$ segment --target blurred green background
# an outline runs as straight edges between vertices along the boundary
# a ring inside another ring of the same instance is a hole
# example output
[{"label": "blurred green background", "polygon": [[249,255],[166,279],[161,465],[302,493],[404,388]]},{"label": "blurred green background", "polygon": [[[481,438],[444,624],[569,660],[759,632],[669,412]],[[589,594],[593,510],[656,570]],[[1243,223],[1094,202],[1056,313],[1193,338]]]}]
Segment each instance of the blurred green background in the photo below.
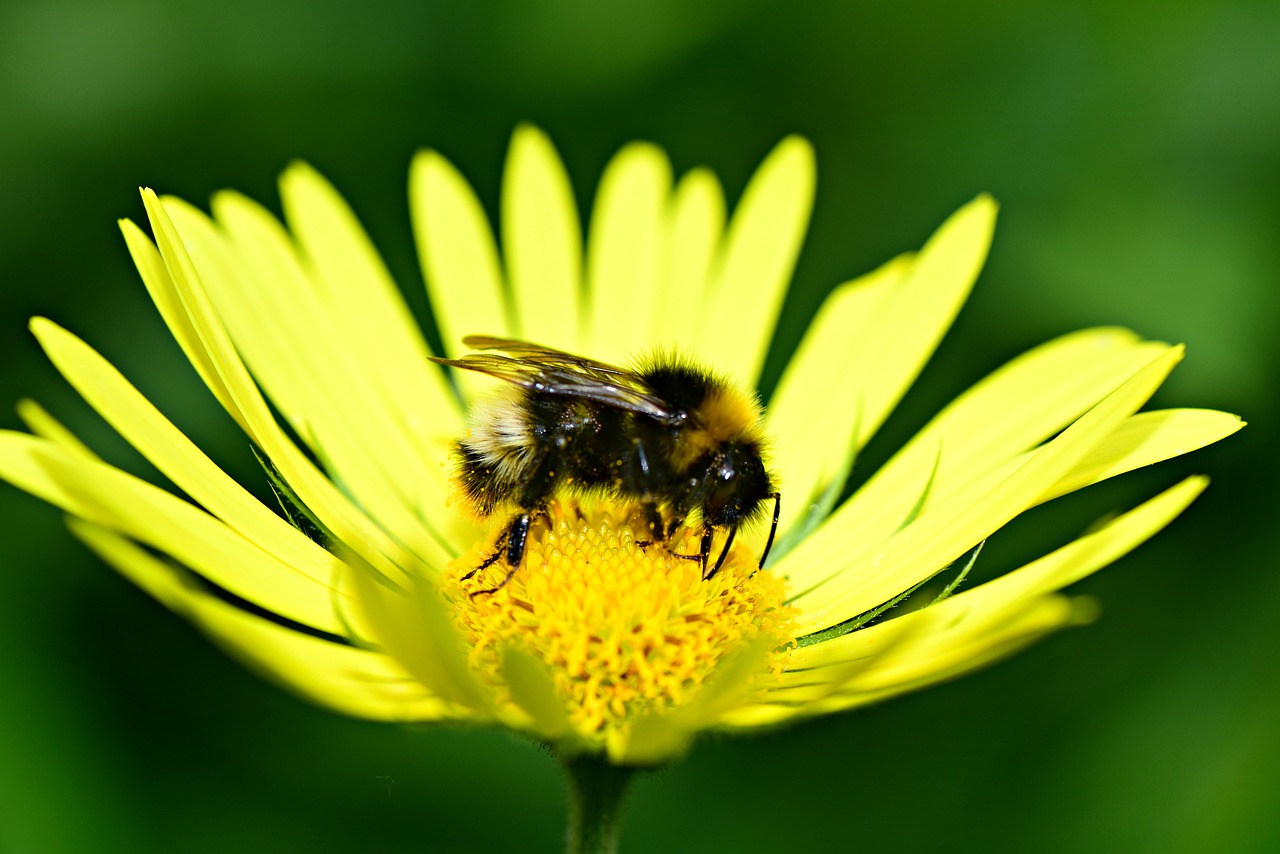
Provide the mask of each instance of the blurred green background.
[{"label": "blurred green background", "polygon": [[[992,541],[982,561],[993,573],[1064,541],[1101,514],[1124,508],[1195,470],[1213,474],[1212,488],[1170,531],[1079,588],[1104,604],[1099,624],[1051,638],[1016,659],[961,681],[867,710],[752,739],[709,740],[669,770],[642,779],[629,806],[623,850],[1280,851],[1280,574],[1276,573],[1276,332],[1280,247],[1280,3],[879,3],[647,2],[441,3],[236,0],[205,4],[143,0],[10,0],[0,8],[0,404],[36,396],[119,464],[145,471],[57,378],[24,328],[28,315],[44,313],[88,338],[234,475],[262,486],[243,440],[182,359],[132,270],[114,219],[142,217],[139,183],[201,202],[228,185],[275,205],[274,177],[292,157],[309,159],[347,194],[419,310],[424,307],[404,199],[408,161],[416,147],[435,146],[464,170],[494,213],[505,146],[515,122],[529,120],[548,130],[564,155],[585,210],[607,157],[633,137],[663,144],[679,170],[710,164],[734,198],[763,154],[788,132],[809,136],[819,157],[815,216],[772,358],[773,373],[829,287],[921,242],[954,208],[984,189],[1003,202],[994,250],[974,296],[916,389],[865,456],[880,461],[943,402],[1007,358],[1047,338],[1082,326],[1115,323],[1189,346],[1189,356],[1155,401],[1238,411],[1252,426],[1222,445],[1045,507]],[[384,727],[328,716],[261,682],[96,561],[67,534],[57,511],[0,484],[4,547],[0,552],[0,850],[20,852],[559,851],[565,813],[557,767],[545,753],[503,733]]]}]

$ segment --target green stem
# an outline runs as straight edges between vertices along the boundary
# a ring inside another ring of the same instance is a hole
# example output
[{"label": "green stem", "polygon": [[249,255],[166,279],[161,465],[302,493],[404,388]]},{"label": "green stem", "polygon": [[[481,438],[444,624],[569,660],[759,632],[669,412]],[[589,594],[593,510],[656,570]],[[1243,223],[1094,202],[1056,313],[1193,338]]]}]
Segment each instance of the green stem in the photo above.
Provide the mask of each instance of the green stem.
[{"label": "green stem", "polygon": [[567,854],[614,854],[618,848],[624,799],[635,769],[614,765],[598,755],[581,754],[573,757],[558,757],[567,775],[569,794],[569,824],[567,838]]}]

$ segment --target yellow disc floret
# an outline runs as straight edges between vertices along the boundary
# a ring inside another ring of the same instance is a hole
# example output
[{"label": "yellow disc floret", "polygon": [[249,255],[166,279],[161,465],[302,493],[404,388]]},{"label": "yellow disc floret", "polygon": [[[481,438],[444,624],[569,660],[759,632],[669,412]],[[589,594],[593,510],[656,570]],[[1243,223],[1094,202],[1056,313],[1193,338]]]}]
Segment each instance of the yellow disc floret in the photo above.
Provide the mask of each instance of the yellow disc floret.
[{"label": "yellow disc floret", "polygon": [[624,510],[606,507],[588,510],[559,501],[530,530],[523,564],[506,585],[492,592],[510,570],[503,560],[465,579],[498,545],[492,537],[452,564],[443,584],[473,666],[492,685],[501,701],[505,692],[498,670],[503,651],[513,647],[547,664],[574,728],[589,743],[603,743],[611,728],[624,726],[640,714],[674,709],[692,698],[725,658],[762,639],[774,650],[762,665],[760,689],[770,675],[782,669],[790,641],[791,610],[784,605],[784,583],[768,571],[757,571],[757,557],[741,547],[734,550],[714,577],[704,580],[699,562],[686,556],[698,554],[699,531],[679,532],[667,543],[645,543],[649,529]]}]

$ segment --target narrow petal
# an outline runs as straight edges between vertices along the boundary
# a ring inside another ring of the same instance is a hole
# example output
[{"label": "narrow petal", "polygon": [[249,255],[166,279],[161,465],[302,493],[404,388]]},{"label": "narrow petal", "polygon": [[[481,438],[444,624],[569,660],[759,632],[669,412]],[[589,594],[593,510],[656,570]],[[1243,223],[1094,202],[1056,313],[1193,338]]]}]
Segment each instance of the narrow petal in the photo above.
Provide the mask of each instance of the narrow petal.
[{"label": "narrow petal", "polygon": [[[1230,435],[1244,426],[1237,416],[1211,410],[1161,410],[1135,414],[1123,422],[1104,440],[1034,502],[1040,504],[1108,478],[1196,450]],[[1030,459],[1035,452],[1027,452],[987,471],[970,483],[967,488],[976,494],[993,489]]]},{"label": "narrow petal", "polygon": [[389,576],[401,576],[405,567],[414,566],[416,558],[375,525],[312,464],[282,431],[248,373],[209,297],[195,268],[164,207],[152,191],[143,190],[143,200],[164,266],[159,269],[149,265],[147,272],[155,278],[148,286],[155,287],[162,297],[156,301],[176,311],[179,305],[193,334],[192,345],[198,345],[201,359],[207,361],[225,392],[226,406],[257,446],[263,450],[305,504],[329,531],[376,566],[378,571]]},{"label": "narrow petal", "polygon": [[723,234],[726,214],[723,192],[717,178],[710,170],[699,168],[686,173],[677,184],[673,197],[664,214],[662,245],[664,249],[664,260],[655,301],[657,322],[652,341],[654,345],[679,352],[694,353],[698,351],[702,318],[701,309],[705,302],[712,266]]},{"label": "narrow petal", "polygon": [[856,361],[861,344],[869,335],[883,304],[910,269],[911,256],[901,256],[870,274],[840,286],[826,299],[785,371],[769,406],[766,430],[772,441],[772,464],[786,495],[778,530],[785,536],[795,522],[818,510],[819,497],[833,487],[838,492],[844,483],[831,483],[846,474],[856,450],[860,400],[852,393],[858,385],[843,367]]},{"label": "narrow petal", "polygon": [[528,125],[517,128],[513,137],[504,173],[501,217],[503,248],[517,316],[516,333],[524,338],[572,352],[579,352],[582,247],[581,226],[572,190],[565,168],[546,134]]},{"label": "narrow petal", "polygon": [[907,526],[872,553],[843,565],[829,582],[793,601],[805,610],[798,618],[799,636],[837,624],[870,609],[925,580],[1033,504],[1148,399],[1182,356],[1182,348],[1174,348],[1151,362],[1035,454],[1029,461],[991,491],[961,490]]},{"label": "narrow petal", "polygon": [[795,136],[784,139],[767,157],[749,183],[730,223],[722,254],[701,312],[700,352],[716,369],[736,372],[743,382],[753,385],[759,376],[812,211],[816,172],[813,151],[808,141]]},{"label": "narrow petal", "polygon": [[99,459],[90,449],[35,401],[25,399],[18,402],[17,409],[20,418],[32,433],[53,443],[74,454],[91,459]]},{"label": "narrow petal", "polygon": [[1142,342],[1128,330],[1105,328],[1073,333],[1039,346],[1006,364],[954,400],[829,518],[826,523],[775,566],[790,577],[796,594],[806,591],[829,574],[831,566],[870,552],[923,508],[972,484],[982,474],[998,470],[1010,472],[1009,463],[1063,429],[1168,347],[1158,343]]},{"label": "narrow petal", "polygon": [[956,212],[931,237],[876,316],[869,336],[863,339],[856,359],[844,367],[853,385],[852,398],[860,402],[859,448],[874,434],[928,360],[967,297],[985,261],[994,227],[997,206],[989,196],[980,196]]},{"label": "narrow petal", "polygon": [[509,690],[513,701],[531,719],[533,731],[545,740],[553,742],[562,750],[574,741],[572,722],[561,696],[556,690],[553,675],[545,663],[520,649],[511,647],[503,651],[499,670],[503,681]]},{"label": "narrow petal", "polygon": [[429,690],[471,716],[480,719],[491,718],[495,712],[488,689],[475,679],[475,671],[468,665],[463,648],[434,586],[416,579],[405,592],[396,592],[378,584],[369,574],[359,573],[353,576],[358,599],[365,615],[366,624],[373,628],[372,640],[396,659],[400,664]]},{"label": "narrow petal", "polygon": [[317,579],[267,553],[212,516],[173,495],[110,466],[27,434],[0,430],[0,476],[27,491],[69,513],[121,533],[169,555],[216,584],[268,610],[323,631],[341,633],[342,623],[335,613],[333,579]]},{"label": "narrow petal", "polygon": [[760,674],[771,651],[772,641],[766,638],[759,638],[732,653],[718,665],[710,677],[685,704],[670,712],[653,712],[639,717],[629,729],[616,732],[606,745],[610,759],[616,763],[641,766],[659,766],[678,756],[687,749],[698,732],[713,726],[739,706],[754,688],[753,681]]},{"label": "narrow petal", "polygon": [[[174,286],[160,252],[135,223],[126,219],[118,221],[130,254],[151,297],[168,328],[203,381],[225,409],[246,433],[251,431],[218,366],[210,354],[202,332],[193,321],[178,289]],[[144,200],[149,191],[144,191]]]},{"label": "narrow petal", "polygon": [[[348,358],[345,343],[305,273],[281,226],[264,210],[244,198],[224,193],[215,198],[215,209],[226,230],[225,237],[203,214],[176,199],[165,203],[186,246],[198,259],[205,283],[236,344],[268,393],[336,478],[368,512],[428,565],[443,566],[459,549],[443,531],[444,513],[427,521],[420,513],[424,507],[444,507],[449,490],[444,451],[448,446],[448,431],[434,437],[416,436],[379,401],[356,361]],[[429,459],[432,437],[439,446],[434,459]]]},{"label": "narrow petal", "polygon": [[427,360],[430,351],[414,318],[373,244],[349,206],[332,185],[308,165],[296,162],[281,176],[280,191],[286,218],[314,285],[319,309],[331,320],[345,356],[353,361],[381,407],[401,422],[403,430],[418,436],[445,429],[461,429],[460,406],[441,371]]},{"label": "narrow petal", "polygon": [[[492,229],[479,200],[465,179],[443,156],[433,151],[424,151],[415,156],[410,171],[410,206],[419,257],[434,315],[447,356],[455,357],[466,351],[461,338],[475,334],[501,336],[513,335],[512,308],[505,292],[498,253]],[[468,391],[475,389],[474,379],[459,371],[455,379]]]},{"label": "narrow petal", "polygon": [[1139,413],[1129,418],[1048,492],[1040,500],[1044,502],[1100,481],[1132,470],[1186,454],[1218,441],[1240,430],[1245,424],[1237,416],[1213,410],[1177,409]]},{"label": "narrow petal", "polygon": [[345,577],[347,566],[276,515],[212,462],[106,361],[78,338],[49,321],[37,318],[31,327],[54,365],[91,406],[181,490],[256,546],[324,586]]},{"label": "narrow petal", "polygon": [[386,721],[419,722],[449,717],[447,707],[427,692],[386,656],[314,637],[275,624],[231,606],[186,584],[174,569],[124,538],[88,522],[71,520],[71,531],[108,563],[175,612],[196,624],[218,643],[243,662],[306,699],[333,710],[358,717]]},{"label": "narrow petal", "polygon": [[[1124,556],[1169,523],[1204,489],[1207,480],[1194,476],[1095,531],[1019,569],[935,605],[835,639],[795,650],[787,684],[804,687],[809,696],[818,699],[840,693],[860,695],[862,703],[933,683],[994,659],[1017,645],[1080,616],[1079,611],[1063,607],[1068,602],[1051,594]],[[842,668],[882,649],[887,638],[908,633],[908,642],[898,644],[871,667],[860,669],[852,679],[841,678]],[[794,702],[798,697],[789,689],[777,692],[776,698]]]},{"label": "narrow petal", "polygon": [[671,167],[663,151],[652,144],[635,143],[622,149],[605,169],[593,209],[588,245],[585,325],[582,331],[583,352],[606,362],[623,363],[653,343],[655,327],[663,321],[658,313],[657,285],[663,253],[663,216],[671,188]]},{"label": "narrow petal", "polygon": [[[783,466],[794,467],[799,479],[792,487],[787,468],[780,468],[788,500],[780,556],[799,538],[785,534],[799,520],[795,534],[802,535],[828,511],[818,496],[841,488],[830,479],[843,476],[852,457],[870,439],[926,363],[968,295],[984,261],[994,225],[996,205],[983,195],[956,213],[929,239],[917,258],[900,257],[869,276],[835,291],[823,309],[784,377],[776,405],[783,410],[779,425],[787,432],[801,432],[797,440],[785,440]],[[835,380],[831,375],[833,365],[839,365],[843,375]]]},{"label": "narrow petal", "polygon": [[933,642],[929,647],[902,653],[902,659],[883,662],[885,666],[866,669],[864,677],[833,693],[825,685],[781,693],[791,704],[804,699],[803,716],[810,716],[863,706],[959,677],[1012,655],[1045,635],[1066,627],[1091,622],[1096,613],[1096,606],[1086,598],[1072,598],[1054,595],[1040,598],[1017,608],[985,615],[981,625],[971,632],[939,642],[940,632],[926,633]]}]

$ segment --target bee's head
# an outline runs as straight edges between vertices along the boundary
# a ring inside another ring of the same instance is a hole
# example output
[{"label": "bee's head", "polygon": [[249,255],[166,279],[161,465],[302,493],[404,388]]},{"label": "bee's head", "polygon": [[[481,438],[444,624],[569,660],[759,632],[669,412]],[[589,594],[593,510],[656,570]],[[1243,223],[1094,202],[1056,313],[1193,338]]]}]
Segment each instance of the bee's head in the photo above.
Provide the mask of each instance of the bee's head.
[{"label": "bee's head", "polygon": [[760,448],[754,442],[730,442],[704,457],[706,467],[701,467],[701,485],[703,492],[702,513],[705,524],[713,526],[736,526],[749,519],[756,513],[773,490],[770,478],[761,456]]}]

